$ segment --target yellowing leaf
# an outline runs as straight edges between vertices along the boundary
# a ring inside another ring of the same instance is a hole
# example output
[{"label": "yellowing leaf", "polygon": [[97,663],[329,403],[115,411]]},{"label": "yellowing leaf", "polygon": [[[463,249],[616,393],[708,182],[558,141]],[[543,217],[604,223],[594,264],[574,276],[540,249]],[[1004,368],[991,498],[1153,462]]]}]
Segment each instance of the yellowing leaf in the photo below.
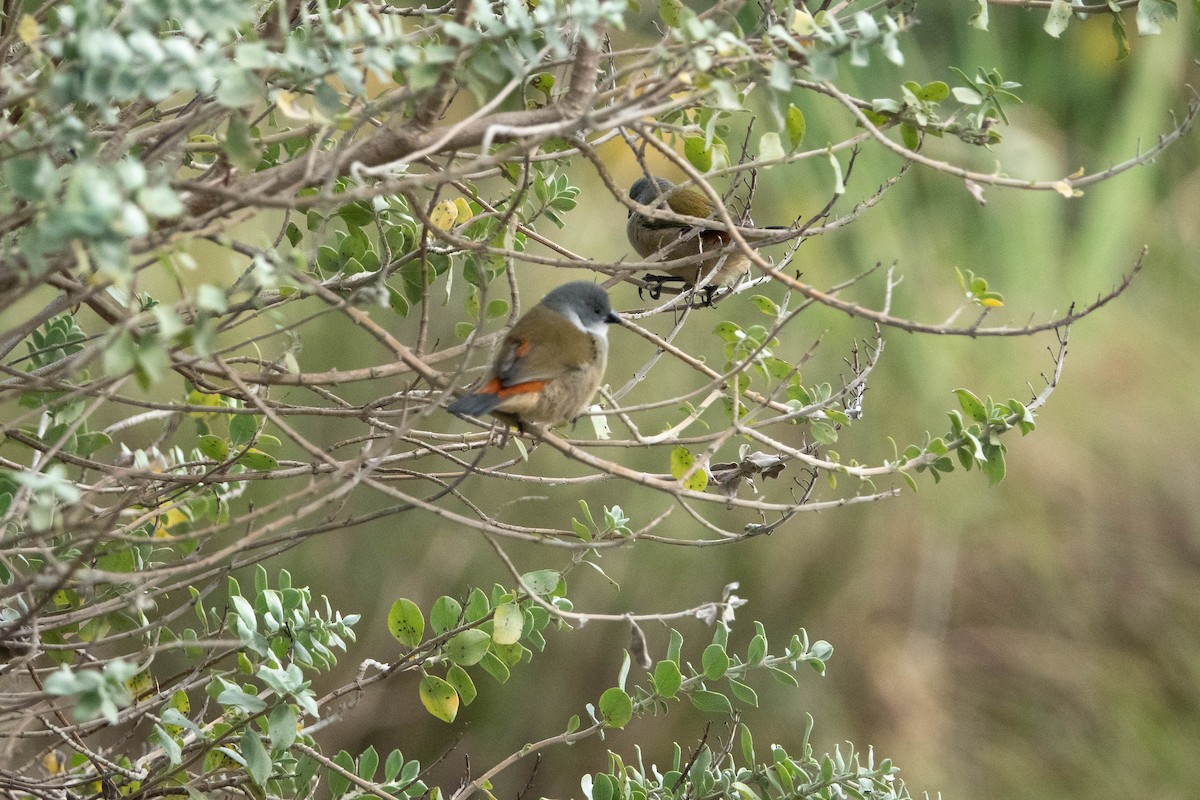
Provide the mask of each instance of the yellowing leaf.
[{"label": "yellowing leaf", "polygon": [[42,759],[42,765],[48,775],[54,776],[59,774],[66,770],[66,762],[61,752],[57,750],[51,750],[44,755]]},{"label": "yellowing leaf", "polygon": [[457,210],[456,223],[463,224],[472,218],[473,212],[469,204],[466,199],[462,197],[457,197],[454,202]]},{"label": "yellowing leaf", "polygon": [[493,622],[493,631],[492,638],[495,644],[504,645],[514,644],[519,641],[524,625],[524,616],[519,606],[513,603],[503,603],[496,607]]},{"label": "yellowing leaf", "polygon": [[813,17],[810,13],[802,11],[797,11],[794,16],[792,24],[792,30],[799,35],[803,37],[807,37],[812,35],[818,30]]},{"label": "yellowing leaf", "polygon": [[281,113],[288,118],[298,121],[308,121],[312,116],[310,112],[297,105],[297,95],[289,91],[280,91],[275,96],[274,100]]},{"label": "yellowing leaf", "polygon": [[153,534],[154,538],[170,538],[169,530],[173,527],[189,521],[187,516],[180,508],[173,508],[159,517]]},{"label": "yellowing leaf", "polygon": [[449,230],[455,223],[458,217],[459,209],[455,202],[450,200],[441,200],[433,209],[430,214],[430,223],[436,228],[440,230]]},{"label": "yellowing leaf", "polygon": [[25,14],[20,19],[17,29],[19,37],[24,44],[31,47],[35,41],[40,38],[41,34],[40,26],[35,17],[29,14]]},{"label": "yellowing leaf", "polygon": [[419,687],[419,695],[422,703],[430,714],[447,723],[453,722],[457,714],[459,706],[459,697],[453,686],[444,680],[435,676],[427,675],[421,681]]},{"label": "yellowing leaf", "polygon": [[1084,193],[1080,190],[1073,188],[1065,179],[1054,184],[1054,190],[1064,197],[1070,199],[1081,196]]},{"label": "yellowing leaf", "polygon": [[148,671],[142,671],[129,678],[124,681],[124,685],[130,695],[135,699],[139,699],[150,692],[153,688],[153,679]]}]

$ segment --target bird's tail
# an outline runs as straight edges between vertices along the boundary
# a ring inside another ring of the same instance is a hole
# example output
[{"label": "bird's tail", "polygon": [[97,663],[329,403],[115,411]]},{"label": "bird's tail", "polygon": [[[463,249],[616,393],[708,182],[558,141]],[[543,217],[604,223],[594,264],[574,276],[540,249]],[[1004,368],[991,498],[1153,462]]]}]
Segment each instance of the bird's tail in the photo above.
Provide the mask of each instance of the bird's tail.
[{"label": "bird's tail", "polygon": [[495,393],[481,393],[465,395],[448,406],[448,411],[457,415],[483,416],[497,407],[503,398]]}]

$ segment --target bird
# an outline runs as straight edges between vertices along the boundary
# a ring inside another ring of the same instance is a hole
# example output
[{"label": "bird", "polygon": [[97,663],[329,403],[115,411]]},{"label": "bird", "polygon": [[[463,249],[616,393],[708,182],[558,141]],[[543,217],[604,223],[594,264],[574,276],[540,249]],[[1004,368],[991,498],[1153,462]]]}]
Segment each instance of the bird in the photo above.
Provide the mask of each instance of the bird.
[{"label": "bird", "polygon": [[[652,218],[630,208],[626,229],[628,240],[638,254],[644,258],[661,252],[664,260],[692,258],[702,253],[713,252],[713,257],[666,269],[667,275],[647,275],[651,297],[657,300],[666,281],[680,281],[687,287],[696,286],[709,275],[701,305],[711,305],[713,293],[718,286],[733,284],[749,271],[750,261],[744,253],[726,248],[732,238],[727,231],[711,229],[697,229],[686,222]],[[706,194],[696,187],[681,187],[662,177],[645,176],[634,182],[629,191],[630,199],[644,205],[654,205],[664,198],[667,209],[677,214],[706,219],[715,217],[714,207]],[[763,229],[777,231],[782,227]]]},{"label": "bird", "polygon": [[457,415],[481,416],[490,413],[515,424],[522,431],[531,424],[553,427],[575,420],[587,406],[601,383],[606,367],[608,348],[607,325],[620,322],[620,316],[612,309],[607,292],[599,286],[585,281],[574,281],[555,288],[517,321],[504,337],[487,374],[465,395],[448,406],[448,410]]}]

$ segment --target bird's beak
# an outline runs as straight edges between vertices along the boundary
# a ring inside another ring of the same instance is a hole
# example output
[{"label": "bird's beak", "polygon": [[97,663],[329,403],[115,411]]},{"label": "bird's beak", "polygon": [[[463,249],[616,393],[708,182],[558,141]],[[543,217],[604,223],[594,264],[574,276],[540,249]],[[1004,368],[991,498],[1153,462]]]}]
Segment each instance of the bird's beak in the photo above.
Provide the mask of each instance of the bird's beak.
[{"label": "bird's beak", "polygon": [[610,311],[604,321],[609,324],[621,324],[621,317],[614,311]]}]

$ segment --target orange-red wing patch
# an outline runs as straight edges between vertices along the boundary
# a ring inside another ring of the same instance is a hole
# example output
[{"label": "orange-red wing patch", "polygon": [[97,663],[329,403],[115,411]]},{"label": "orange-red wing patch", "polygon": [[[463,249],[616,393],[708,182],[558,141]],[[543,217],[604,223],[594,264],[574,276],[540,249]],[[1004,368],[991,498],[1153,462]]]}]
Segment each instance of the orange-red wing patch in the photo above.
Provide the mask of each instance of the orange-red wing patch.
[{"label": "orange-red wing patch", "polygon": [[524,357],[530,349],[531,344],[529,340],[521,340],[517,346],[515,352],[516,358]]},{"label": "orange-red wing patch", "polygon": [[502,387],[500,380],[494,377],[472,394],[499,394]]},{"label": "orange-red wing patch", "polygon": [[[496,389],[494,393],[503,398],[507,398],[516,395],[534,393],[542,391],[546,383],[543,379],[536,381],[530,381]],[[488,392],[491,392],[490,386],[497,381],[489,382]]]}]

